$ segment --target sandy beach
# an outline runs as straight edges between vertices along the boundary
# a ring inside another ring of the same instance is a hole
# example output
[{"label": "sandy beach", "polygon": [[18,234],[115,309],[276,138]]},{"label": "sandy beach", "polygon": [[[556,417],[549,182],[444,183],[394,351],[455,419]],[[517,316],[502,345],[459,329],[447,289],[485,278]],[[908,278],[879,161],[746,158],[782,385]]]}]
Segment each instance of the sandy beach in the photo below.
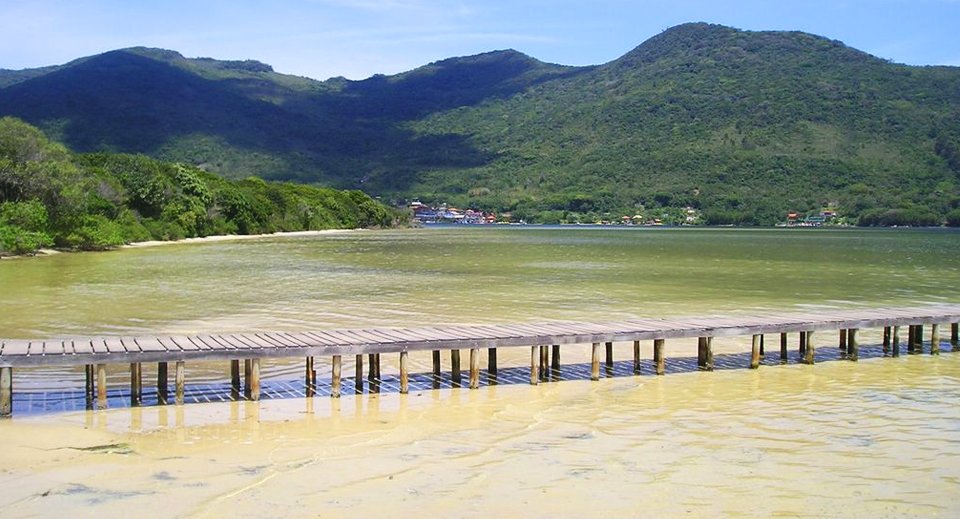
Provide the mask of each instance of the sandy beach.
[{"label": "sandy beach", "polygon": [[[139,242],[135,242],[117,247],[116,249],[152,247],[168,245],[248,240],[277,237],[316,236],[356,232],[364,229],[328,229],[321,230],[286,232],[281,232],[266,234],[238,235],[216,235],[212,236],[188,238],[177,240],[154,240]],[[54,249],[40,249],[33,255],[20,255],[0,256],[0,260],[30,257],[38,257],[55,255],[67,252],[83,252],[81,251],[69,251]]]}]

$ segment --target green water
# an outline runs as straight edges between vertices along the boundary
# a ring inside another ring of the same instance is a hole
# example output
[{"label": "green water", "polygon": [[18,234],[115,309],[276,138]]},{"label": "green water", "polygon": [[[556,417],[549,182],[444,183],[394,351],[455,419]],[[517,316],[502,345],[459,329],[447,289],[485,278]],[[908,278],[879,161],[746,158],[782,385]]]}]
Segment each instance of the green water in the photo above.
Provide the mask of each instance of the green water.
[{"label": "green water", "polygon": [[784,230],[489,227],[450,227],[391,231],[365,231],[324,236],[266,238],[261,240],[191,244],[0,261],[0,337],[27,337],[174,332],[284,330],[324,327],[390,326],[552,320],[594,320],[686,314],[746,312],[816,306],[882,306],[960,301],[960,233],[936,230]]},{"label": "green water", "polygon": [[[588,380],[375,394],[144,407],[119,406],[103,411],[20,414],[0,422],[2,517],[133,517],[163,501],[166,517],[302,517],[354,515],[480,517],[956,517],[960,511],[960,413],[960,355],[944,347],[942,355],[866,356],[858,362],[835,361],[704,372],[692,370],[660,377],[650,374]],[[752,312],[805,307],[893,306],[960,302],[960,234],[948,231],[649,229],[499,227],[491,228],[435,228],[181,245],[0,261],[0,336],[57,336],[166,331],[187,332],[553,320],[597,320],[685,314]],[[82,368],[15,369],[15,404],[34,390],[53,392],[82,388]],[[187,364],[187,385],[225,381],[225,365]],[[301,380],[301,362],[265,362],[265,379]],[[696,340],[667,343],[668,365],[696,354]],[[569,345],[563,351],[564,368],[590,361],[589,345]],[[750,351],[749,337],[715,340],[717,355]],[[500,366],[526,366],[528,348],[501,349]],[[125,388],[127,366],[116,364],[108,377],[109,388]],[[414,373],[430,370],[430,352],[410,355]],[[861,345],[877,350],[881,330],[862,330]],[[384,355],[384,373],[397,375],[397,356]],[[630,359],[633,344],[616,344],[616,359]],[[330,364],[318,357],[318,376],[329,377]],[[829,350],[826,333],[817,351]]]}]

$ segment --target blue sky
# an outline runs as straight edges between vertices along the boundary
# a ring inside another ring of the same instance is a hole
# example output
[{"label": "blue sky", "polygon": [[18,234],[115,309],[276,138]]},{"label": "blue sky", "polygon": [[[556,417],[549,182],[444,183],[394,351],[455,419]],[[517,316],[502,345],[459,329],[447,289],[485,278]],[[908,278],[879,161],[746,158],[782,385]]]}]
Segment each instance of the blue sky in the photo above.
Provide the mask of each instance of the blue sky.
[{"label": "blue sky", "polygon": [[800,30],[822,35],[895,62],[919,65],[960,65],[960,0],[819,0],[797,1],[731,0],[597,0],[579,1],[557,0],[165,0],[0,0],[0,68],[17,69],[64,63],[75,58],[136,45],[174,49],[187,56],[226,59],[256,59],[273,65],[276,71],[322,79],[340,75],[359,80],[376,73],[394,74],[440,59],[511,47],[544,61],[569,65],[598,64],[613,60],[666,28],[689,21],[703,21],[752,30]]}]

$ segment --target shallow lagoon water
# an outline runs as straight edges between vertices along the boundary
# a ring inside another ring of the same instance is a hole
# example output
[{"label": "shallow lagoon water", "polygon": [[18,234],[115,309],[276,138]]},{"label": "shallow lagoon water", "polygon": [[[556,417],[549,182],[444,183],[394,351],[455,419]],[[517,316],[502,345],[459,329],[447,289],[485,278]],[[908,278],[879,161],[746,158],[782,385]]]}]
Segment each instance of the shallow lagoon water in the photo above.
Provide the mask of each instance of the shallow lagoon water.
[{"label": "shallow lagoon water", "polygon": [[[735,370],[553,383],[356,396],[284,399],[84,412],[21,414],[0,424],[0,513],[5,517],[131,515],[160,506],[168,517],[324,517],[344,514],[569,517],[783,516],[790,517],[952,517],[960,513],[960,411],[960,353],[920,356]],[[960,301],[960,234],[934,231],[640,230],[630,229],[444,228],[162,247],[0,262],[0,335],[13,336],[282,329],[555,320],[612,320],[626,317],[787,310],[810,306],[880,306]],[[81,385],[82,376],[71,369],[16,373],[15,388],[40,391]],[[188,382],[222,380],[223,366],[188,366]],[[279,363],[268,367],[268,379],[297,379],[301,366]],[[587,347],[564,349],[564,363],[586,362]],[[669,343],[669,359],[693,354],[693,343]],[[718,340],[718,354],[743,351],[745,341]],[[501,364],[523,365],[527,352],[501,352]],[[414,366],[426,371],[430,359],[415,358]],[[122,385],[123,370],[111,374],[111,383]],[[877,342],[877,331],[866,331],[864,342]],[[618,360],[630,355],[618,345]]]}]

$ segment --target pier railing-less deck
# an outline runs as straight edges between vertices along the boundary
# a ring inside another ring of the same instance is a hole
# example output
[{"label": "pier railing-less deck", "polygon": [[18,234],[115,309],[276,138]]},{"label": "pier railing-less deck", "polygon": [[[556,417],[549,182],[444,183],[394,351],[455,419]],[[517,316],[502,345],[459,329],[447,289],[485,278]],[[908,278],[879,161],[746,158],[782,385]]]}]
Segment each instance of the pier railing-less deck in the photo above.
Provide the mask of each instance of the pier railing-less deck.
[{"label": "pier railing-less deck", "polygon": [[[592,348],[591,379],[599,380],[601,347],[606,346],[606,364],[612,364],[613,343],[634,341],[634,370],[639,373],[641,341],[652,340],[655,372],[662,376],[665,367],[664,342],[669,339],[698,337],[697,364],[701,370],[713,370],[712,338],[716,337],[753,336],[750,368],[758,368],[766,334],[779,334],[780,359],[786,363],[788,346],[787,334],[798,333],[801,361],[813,365],[815,348],[814,332],[839,331],[838,342],[842,353],[850,360],[858,360],[858,329],[883,328],[884,351],[898,357],[902,338],[909,353],[923,352],[925,325],[929,325],[929,353],[938,354],[941,347],[941,326],[950,325],[950,343],[957,349],[960,305],[933,305],[921,307],[842,310],[836,309],[776,314],[683,317],[599,323],[559,322],[528,324],[327,330],[292,332],[206,334],[172,336],[69,338],[38,340],[0,339],[0,416],[12,415],[14,367],[85,365],[88,401],[92,402],[95,391],[97,408],[106,407],[106,364],[130,364],[131,406],[142,403],[142,362],[158,362],[157,394],[160,405],[168,403],[168,363],[175,363],[175,403],[183,404],[186,362],[223,360],[231,362],[231,387],[240,394],[240,361],[244,362],[244,397],[258,401],[260,394],[260,359],[305,357],[305,386],[316,387],[315,356],[331,356],[331,396],[340,396],[342,356],[357,355],[356,380],[362,384],[362,355],[370,355],[370,376],[379,376],[379,355],[399,353],[401,394],[409,390],[408,352],[432,350],[434,375],[439,376],[441,351],[451,351],[452,376],[460,382],[460,350],[469,349],[469,388],[479,387],[480,349],[488,349],[488,375],[497,376],[497,348],[530,347],[530,382],[537,385],[544,370],[559,368],[560,345],[590,344]],[[906,338],[901,336],[901,328],[906,327]]]}]

